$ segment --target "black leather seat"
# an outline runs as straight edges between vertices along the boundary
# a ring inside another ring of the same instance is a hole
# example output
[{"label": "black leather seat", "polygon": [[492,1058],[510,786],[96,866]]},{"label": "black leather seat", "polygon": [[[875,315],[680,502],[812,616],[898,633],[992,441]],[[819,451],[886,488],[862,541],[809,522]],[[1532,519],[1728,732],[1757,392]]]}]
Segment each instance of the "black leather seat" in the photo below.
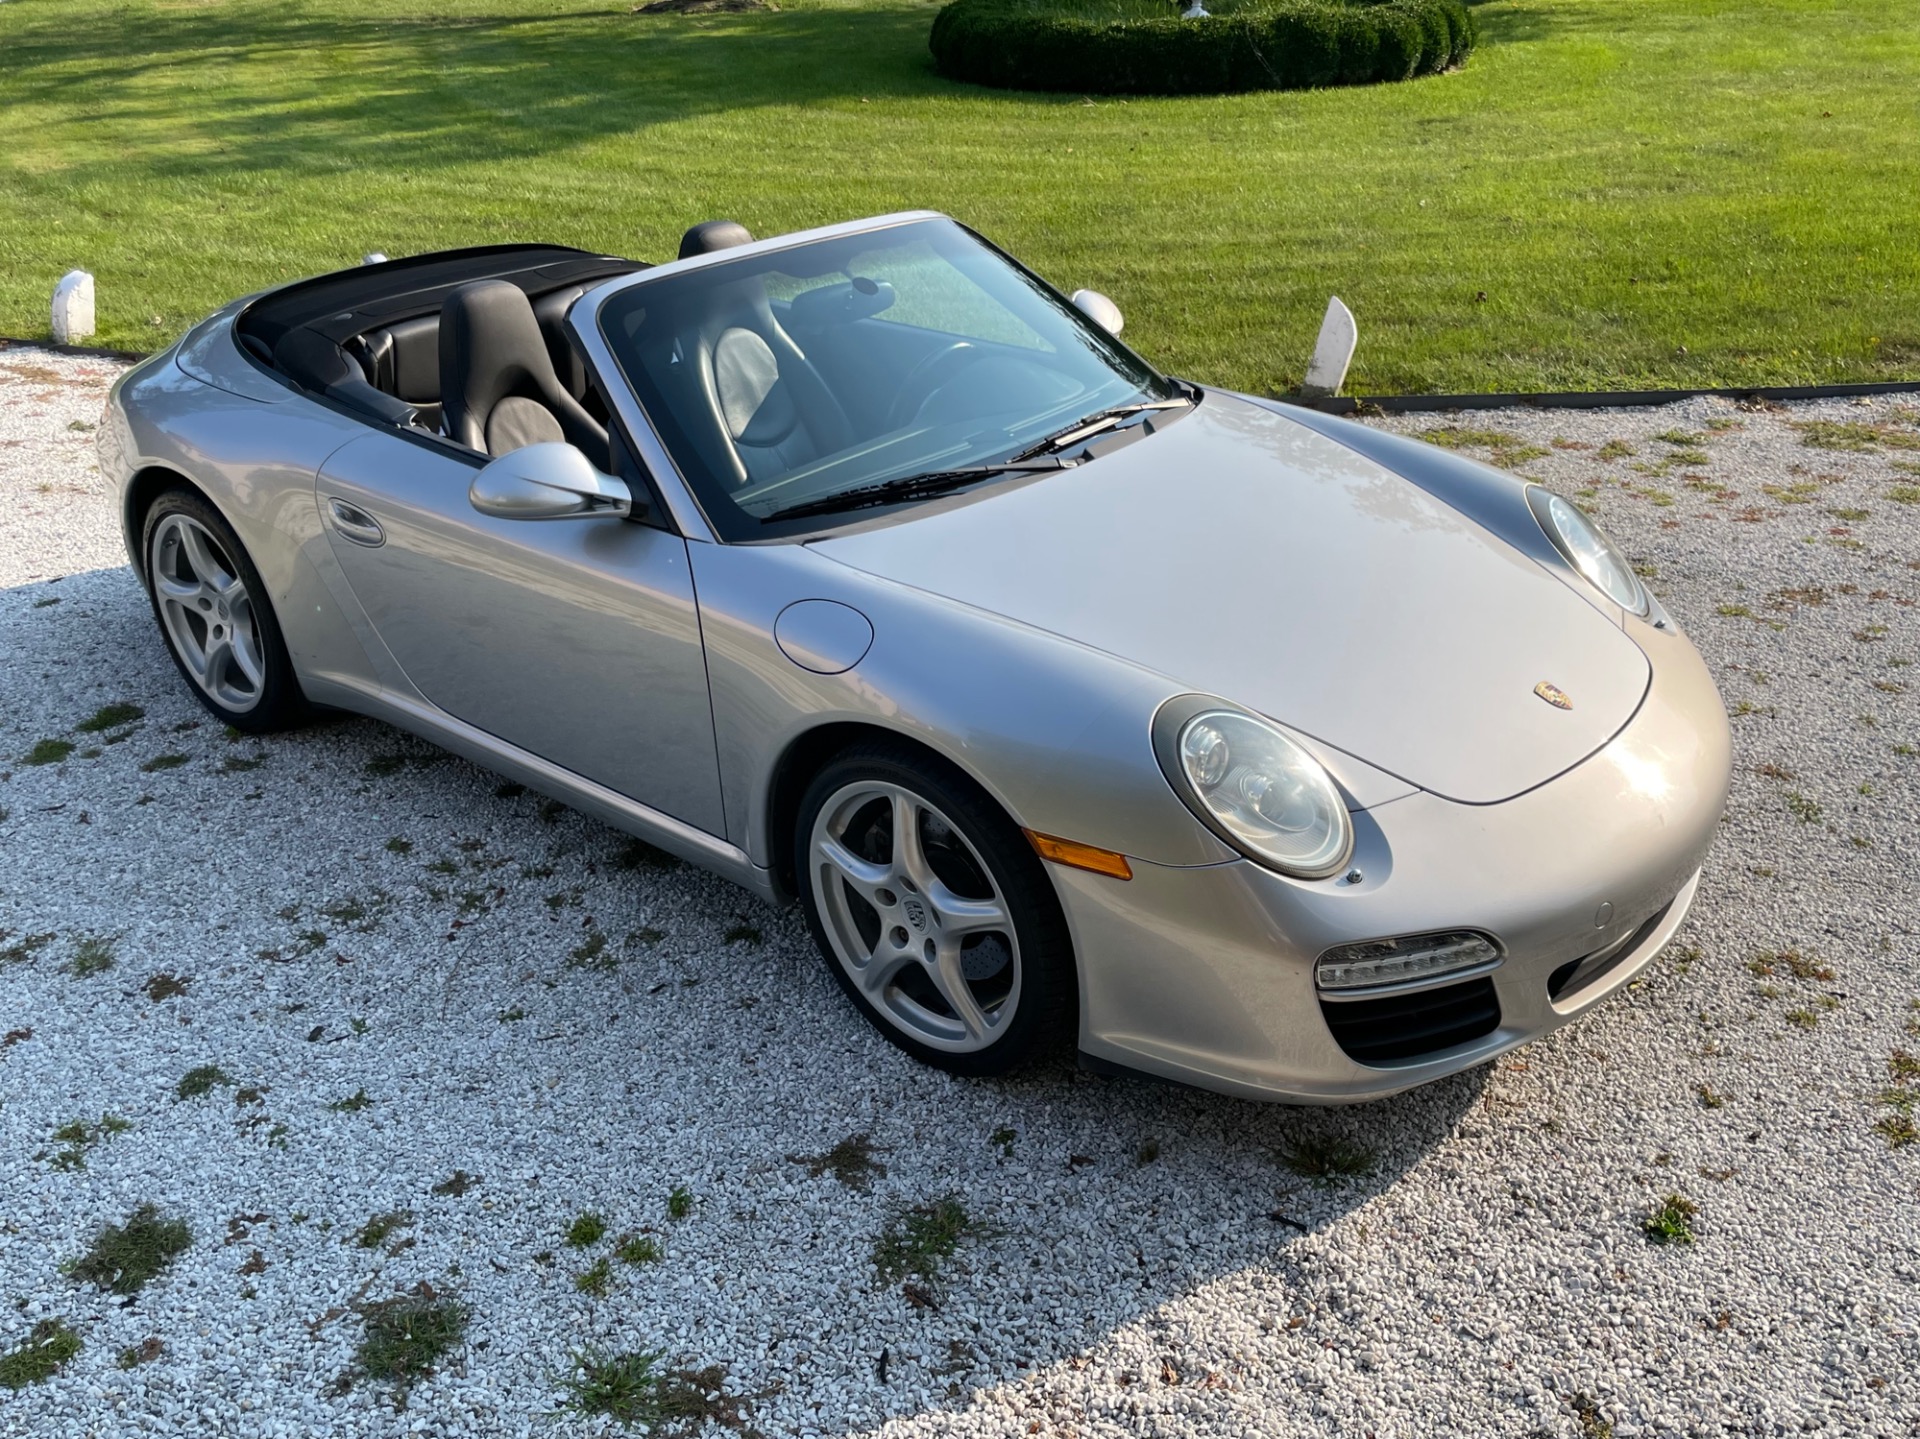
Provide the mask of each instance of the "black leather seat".
[{"label": "black leather seat", "polygon": [[272,359],[275,367],[306,389],[319,392],[385,423],[402,426],[415,424],[419,418],[416,407],[370,385],[362,369],[344,347],[313,330],[303,327],[288,331],[273,348]]},{"label": "black leather seat", "polygon": [[757,303],[749,298],[711,318],[694,332],[692,348],[704,401],[721,425],[738,466],[737,483],[754,483],[779,476],[851,446],[854,434],[840,404],[801,350],[776,321],[761,294]]},{"label": "black leather seat", "polygon": [[609,465],[607,433],[560,381],[530,300],[517,285],[489,279],[461,286],[449,295],[442,309],[439,330],[440,389],[444,432],[455,441],[494,456],[534,443],[564,440],[581,449],[603,471]]},{"label": "black leather seat", "polygon": [[[760,278],[751,276],[704,291],[702,308],[682,321],[680,344],[696,392],[687,397],[690,423],[705,419],[702,447],[737,488],[776,477],[851,446],[855,435],[842,407],[812,364],[775,317]],[[735,221],[715,220],[691,227],[683,237],[679,252],[682,259],[751,243],[752,235]]]},{"label": "black leather seat", "polygon": [[421,426],[437,430],[440,426],[438,338],[439,315],[426,314],[363,333],[346,341],[344,347],[366,373],[368,381],[380,390],[415,406]]},{"label": "black leather seat", "polygon": [[574,285],[546,294],[533,301],[533,309],[556,373],[565,389],[577,399],[588,401],[588,390],[584,360],[566,334],[564,323],[567,312],[584,293],[584,286]]}]

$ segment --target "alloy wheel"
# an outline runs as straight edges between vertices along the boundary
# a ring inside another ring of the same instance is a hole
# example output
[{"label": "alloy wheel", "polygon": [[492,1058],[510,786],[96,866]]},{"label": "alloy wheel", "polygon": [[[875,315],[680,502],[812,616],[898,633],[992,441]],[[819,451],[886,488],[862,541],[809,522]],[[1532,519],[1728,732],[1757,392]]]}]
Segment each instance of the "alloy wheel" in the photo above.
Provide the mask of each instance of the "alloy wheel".
[{"label": "alloy wheel", "polygon": [[1020,1002],[1022,970],[1018,936],[1009,905],[975,847],[940,809],[901,785],[874,780],[852,783],[835,792],[819,810],[809,841],[810,879],[822,924],[835,958],[870,1004],[893,1025],[922,1044],[958,1054],[985,1050],[1006,1033]]},{"label": "alloy wheel", "polygon": [[190,678],[213,702],[232,713],[246,713],[262,701],[266,672],[263,643],[252,600],[237,567],[213,534],[188,514],[176,513],[166,516],[153,531],[148,567],[161,621]]}]

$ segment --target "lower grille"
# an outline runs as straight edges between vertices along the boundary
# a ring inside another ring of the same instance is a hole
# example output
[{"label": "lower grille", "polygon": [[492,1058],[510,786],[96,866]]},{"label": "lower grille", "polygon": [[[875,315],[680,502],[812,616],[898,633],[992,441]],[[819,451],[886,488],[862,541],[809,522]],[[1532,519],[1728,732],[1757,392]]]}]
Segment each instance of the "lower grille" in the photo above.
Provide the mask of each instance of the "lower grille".
[{"label": "lower grille", "polygon": [[1336,1041],[1349,1057],[1366,1065],[1414,1058],[1473,1041],[1494,1031],[1500,1023],[1500,1010],[1492,979],[1484,976],[1472,981],[1403,995],[1339,1002],[1322,1001],[1322,1012]]},{"label": "lower grille", "polygon": [[1557,1001],[1580,990],[1602,978],[1628,957],[1636,953],[1647,938],[1667,915],[1673,904],[1669,901],[1624,938],[1587,955],[1562,965],[1548,977],[1549,998]]}]

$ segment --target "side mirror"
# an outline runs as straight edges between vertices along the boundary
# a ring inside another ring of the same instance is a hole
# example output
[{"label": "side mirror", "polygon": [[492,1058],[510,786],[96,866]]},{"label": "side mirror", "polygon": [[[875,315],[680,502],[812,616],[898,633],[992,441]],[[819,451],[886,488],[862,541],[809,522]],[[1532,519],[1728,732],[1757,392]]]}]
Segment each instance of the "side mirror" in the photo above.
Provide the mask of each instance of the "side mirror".
[{"label": "side mirror", "polygon": [[1088,289],[1082,289],[1072,293],[1071,303],[1090,319],[1114,336],[1120,335],[1124,327],[1124,317],[1119,307],[1105,295]]},{"label": "side mirror", "polygon": [[633,505],[631,491],[621,479],[600,472],[579,449],[565,442],[545,442],[522,447],[492,460],[475,475],[470,487],[470,503],[480,512],[503,519],[542,520],[630,515]]}]

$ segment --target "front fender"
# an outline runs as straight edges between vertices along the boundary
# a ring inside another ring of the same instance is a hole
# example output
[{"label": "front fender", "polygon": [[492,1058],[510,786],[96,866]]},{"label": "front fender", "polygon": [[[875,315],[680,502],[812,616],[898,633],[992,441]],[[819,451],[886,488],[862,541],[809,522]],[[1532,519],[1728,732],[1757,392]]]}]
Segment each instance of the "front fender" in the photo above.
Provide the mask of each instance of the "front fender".
[{"label": "front fender", "polygon": [[[1173,794],[1153,757],[1148,724],[1159,703],[1183,688],[1165,678],[1044,632],[846,567],[797,544],[725,545],[690,545],[708,662],[728,835],[764,867],[772,864],[783,839],[772,834],[771,787],[780,758],[803,736],[820,726],[854,721],[923,743],[970,774],[1022,826],[1174,866],[1218,863],[1235,857]],[[773,639],[774,621],[784,607],[800,599],[828,599],[859,609],[874,626],[874,643],[855,667],[838,675],[817,674],[788,660]]]},{"label": "front fender", "polygon": [[1561,555],[1533,515],[1526,497],[1530,482],[1465,455],[1419,440],[1284,402],[1249,396],[1240,396],[1367,457],[1473,521],[1546,569],[1616,625],[1625,625],[1625,611],[1596,592]]}]

